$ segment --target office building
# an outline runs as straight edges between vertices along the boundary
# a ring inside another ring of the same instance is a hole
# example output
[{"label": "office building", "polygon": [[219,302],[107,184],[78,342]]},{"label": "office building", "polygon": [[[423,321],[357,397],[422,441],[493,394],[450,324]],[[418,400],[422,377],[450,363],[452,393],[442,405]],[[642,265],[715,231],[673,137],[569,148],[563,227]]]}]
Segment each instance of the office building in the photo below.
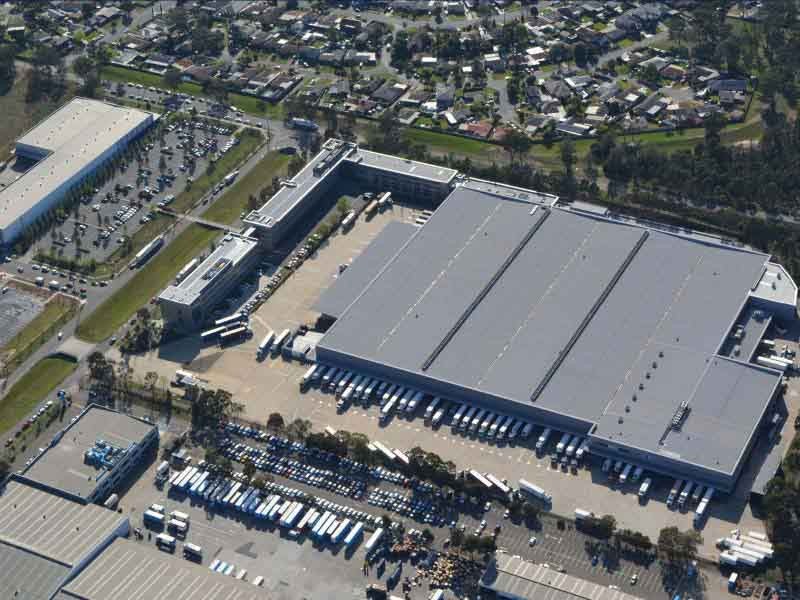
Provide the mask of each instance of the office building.
[{"label": "office building", "polygon": [[147,454],[157,448],[159,436],[157,427],[141,419],[93,404],[83,410],[77,418],[55,436],[51,442],[21,474],[16,474],[11,477],[29,485],[83,504],[102,502],[118,488],[125,478],[129,477]]},{"label": "office building", "polygon": [[282,182],[280,190],[261,208],[250,213],[245,219],[245,224],[254,227],[257,235],[267,250],[279,248],[284,239],[301,220],[315,209],[319,208],[325,199],[336,200],[329,195],[342,178],[360,182],[366,191],[389,191],[400,197],[426,203],[437,204],[447,196],[457,175],[455,170],[364,150],[354,144],[335,139],[328,139],[318,154],[309,161],[301,171],[290,180]]},{"label": "office building", "polygon": [[166,288],[160,295],[158,299],[163,318],[172,326],[187,331],[199,329],[212,317],[211,313],[218,304],[224,300],[249,272],[257,265],[260,254],[258,240],[229,232],[223,238],[202,262],[180,281]]},{"label": "office building", "polygon": [[150,127],[157,116],[151,113],[87,98],[75,98],[60,108],[17,140],[15,149],[16,157],[34,163],[22,176],[0,191],[0,244],[11,244],[29,226],[64,200],[69,192],[85,181]]}]

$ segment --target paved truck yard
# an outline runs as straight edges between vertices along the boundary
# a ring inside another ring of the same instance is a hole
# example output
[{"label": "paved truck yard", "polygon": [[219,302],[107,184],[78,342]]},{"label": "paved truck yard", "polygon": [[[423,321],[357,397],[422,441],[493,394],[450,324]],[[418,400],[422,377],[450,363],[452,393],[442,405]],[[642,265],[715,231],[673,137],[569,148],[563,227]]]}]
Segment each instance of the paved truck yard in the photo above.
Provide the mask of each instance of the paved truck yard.
[{"label": "paved truck yard", "polygon": [[[195,373],[210,386],[229,390],[245,407],[244,419],[264,423],[271,412],[280,412],[287,421],[297,418],[310,419],[317,431],[329,425],[337,429],[361,432],[392,447],[406,449],[418,445],[456,463],[461,468],[471,468],[513,481],[523,477],[544,487],[553,497],[553,512],[569,515],[577,506],[601,514],[616,514],[620,526],[638,530],[655,539],[661,527],[672,524],[686,530],[692,526],[692,512],[669,511],[664,503],[673,481],[655,475],[649,502],[641,506],[637,495],[638,485],[611,486],[598,461],[592,460],[574,475],[551,468],[548,452],[538,456],[532,447],[542,429],[536,426],[527,442],[511,445],[488,444],[475,438],[452,434],[448,425],[435,430],[426,426],[420,416],[411,421],[395,417],[385,428],[379,422],[379,408],[351,407],[344,412],[337,412],[335,398],[316,389],[301,394],[297,385],[308,366],[279,359],[268,359],[258,364],[254,358],[257,344],[263,332],[313,322],[317,314],[312,307],[319,295],[336,275],[341,264],[350,262],[390,221],[413,222],[418,210],[395,205],[391,213],[382,213],[369,222],[362,217],[354,229],[344,235],[337,234],[302,266],[250,319],[255,334],[250,341],[222,351],[215,347],[201,348],[193,337],[164,347],[156,353],[131,358],[132,367],[141,372],[155,370],[163,377],[172,378],[176,369],[185,368]],[[701,552],[706,557],[715,557],[714,541],[736,527],[760,531],[764,526],[751,512],[747,502],[757,460],[750,462],[735,493],[712,501],[703,531],[704,542]],[[789,379],[789,390],[785,397],[790,415],[800,405],[795,379]],[[784,444],[792,437],[788,430],[782,439]],[[559,436],[553,435],[550,443],[555,444]],[[757,446],[755,455],[763,450]]]}]

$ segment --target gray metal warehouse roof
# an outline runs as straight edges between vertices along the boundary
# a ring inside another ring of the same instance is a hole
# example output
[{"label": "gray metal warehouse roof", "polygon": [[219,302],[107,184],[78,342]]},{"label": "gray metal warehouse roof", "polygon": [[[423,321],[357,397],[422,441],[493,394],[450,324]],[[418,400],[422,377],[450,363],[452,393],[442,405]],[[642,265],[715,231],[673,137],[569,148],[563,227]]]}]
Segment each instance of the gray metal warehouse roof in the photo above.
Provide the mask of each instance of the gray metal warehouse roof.
[{"label": "gray metal warehouse roof", "polygon": [[99,469],[84,462],[84,453],[92,447],[99,438],[118,447],[127,448],[133,443],[139,443],[154,426],[133,417],[97,406],[90,406],[77,420],[66,428],[62,437],[54,446],[48,448],[22,475],[26,479],[85,498],[99,485]]},{"label": "gray metal warehouse roof", "polygon": [[604,585],[588,581],[541,565],[526,561],[519,556],[497,553],[494,560],[490,562],[481,580],[480,585],[506,597],[521,598],[533,600],[636,600],[638,597]]},{"label": "gray metal warehouse roof", "polygon": [[[600,422],[600,432],[619,430],[628,443],[644,443],[643,435],[651,437],[648,450],[663,450],[652,430],[664,431],[682,401],[691,400],[693,407],[687,426],[700,422],[699,414],[713,414],[716,425],[733,427],[721,436],[696,436],[691,444],[667,438],[677,454],[714,462],[749,429],[756,413],[761,413],[778,378],[777,373],[734,363],[708,367],[763,271],[767,255],[635,225],[501,197],[460,185],[330,329],[319,347],[439,381],[573,417],[589,425]],[[732,389],[718,383],[722,372],[736,383]],[[707,399],[694,393],[698,389],[721,396]],[[643,387],[635,403],[631,399],[641,383]]]},{"label": "gray metal warehouse roof", "polygon": [[17,598],[28,600],[49,600],[65,580],[70,571],[69,567],[32,553],[0,542],[0,571],[3,575],[0,579],[0,597],[8,599]]},{"label": "gray metal warehouse roof", "polygon": [[336,317],[340,316],[378,274],[389,261],[403,246],[418,228],[412,224],[399,221],[392,221],[384,227],[370,243],[320,296],[315,305],[315,309],[321,313]]},{"label": "gray metal warehouse roof", "polygon": [[212,572],[207,568],[169,555],[149,545],[118,538],[97,558],[88,565],[56,598],[60,600],[79,598],[83,600],[208,600],[263,600],[267,598],[266,592],[247,582]]},{"label": "gray metal warehouse roof", "polygon": [[48,155],[12,184],[0,191],[0,228],[6,227],[114,145],[120,142],[137,127],[153,119],[153,113],[88,98],[74,98],[22,136],[16,143],[45,151]]},{"label": "gray metal warehouse roof", "polygon": [[114,512],[95,505],[83,505],[19,482],[10,481],[0,498],[0,544],[7,544],[41,556],[65,566],[72,566],[76,564],[120,527],[127,518]]}]

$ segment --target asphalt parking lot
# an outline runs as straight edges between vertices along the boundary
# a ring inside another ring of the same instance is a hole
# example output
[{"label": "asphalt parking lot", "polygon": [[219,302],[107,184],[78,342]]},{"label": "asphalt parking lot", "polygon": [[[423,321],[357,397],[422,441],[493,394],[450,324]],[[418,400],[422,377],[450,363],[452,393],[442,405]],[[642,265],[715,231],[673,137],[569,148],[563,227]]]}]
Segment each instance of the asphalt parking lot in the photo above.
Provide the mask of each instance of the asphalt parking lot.
[{"label": "asphalt parking lot", "polygon": [[233,134],[233,127],[211,128],[204,126],[191,127],[188,121],[182,121],[169,126],[160,124],[143,138],[143,151],[138,156],[132,148],[130,154],[124,153],[121,168],[105,183],[82,198],[76,209],[44,239],[50,253],[67,258],[79,256],[81,260],[103,262],[124,242],[125,238],[131,236],[143,225],[156,217],[154,210],[163,202],[168,203],[185,189],[188,180],[204,173],[214,153],[223,150]]},{"label": "asphalt parking lot", "polygon": [[[195,108],[201,116],[211,116],[261,128],[267,128],[269,120],[245,114],[233,108],[221,111],[212,109],[212,114],[209,115],[209,111],[215,103],[201,96],[192,96],[181,93],[175,94],[168,90],[140,84],[126,83],[103,82],[113,95],[119,96],[118,91],[122,91],[122,95],[129,100],[162,104],[166,101],[170,102],[171,109],[188,111]],[[217,105],[217,109],[222,108]]]}]

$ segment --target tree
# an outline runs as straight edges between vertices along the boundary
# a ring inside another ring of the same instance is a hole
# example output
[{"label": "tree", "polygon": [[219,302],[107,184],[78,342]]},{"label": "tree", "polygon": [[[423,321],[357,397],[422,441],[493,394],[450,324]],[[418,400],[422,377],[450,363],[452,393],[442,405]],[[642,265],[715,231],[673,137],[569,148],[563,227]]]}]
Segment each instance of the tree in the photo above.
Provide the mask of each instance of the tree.
[{"label": "tree", "polygon": [[214,429],[219,428],[223,422],[227,421],[241,410],[241,405],[234,403],[230,393],[222,389],[212,390],[191,386],[186,388],[185,397],[191,405],[192,426],[196,429],[207,427]]},{"label": "tree", "polygon": [[243,472],[244,477],[251,481],[256,472],[256,467],[251,458],[246,457],[243,462],[243,469],[242,474]]},{"label": "tree", "polygon": [[450,530],[450,543],[452,547],[457,548],[461,547],[465,540],[465,536],[463,532],[459,528],[455,527]]},{"label": "tree", "polygon": [[520,158],[527,154],[532,145],[532,141],[528,135],[523,132],[516,129],[511,129],[506,135],[501,142],[503,147],[509,155],[509,163],[515,164],[515,158]]},{"label": "tree", "polygon": [[16,77],[15,56],[15,49],[9,44],[0,45],[0,94],[5,94],[12,86]]},{"label": "tree", "polygon": [[283,418],[280,413],[275,412],[270,414],[267,420],[267,428],[274,431],[283,431],[285,427],[285,423]]},{"label": "tree", "polygon": [[342,215],[346,214],[350,209],[350,205],[346,197],[341,197],[337,203],[337,211]]},{"label": "tree", "polygon": [[178,88],[181,82],[182,75],[179,70],[173,67],[169,67],[164,73],[162,77],[164,85],[168,88],[174,90]]},{"label": "tree", "polygon": [[698,546],[702,544],[703,540],[699,532],[692,530],[681,532],[676,526],[664,527],[660,532],[657,544],[657,550],[662,559],[672,566],[676,566],[696,559]]}]

